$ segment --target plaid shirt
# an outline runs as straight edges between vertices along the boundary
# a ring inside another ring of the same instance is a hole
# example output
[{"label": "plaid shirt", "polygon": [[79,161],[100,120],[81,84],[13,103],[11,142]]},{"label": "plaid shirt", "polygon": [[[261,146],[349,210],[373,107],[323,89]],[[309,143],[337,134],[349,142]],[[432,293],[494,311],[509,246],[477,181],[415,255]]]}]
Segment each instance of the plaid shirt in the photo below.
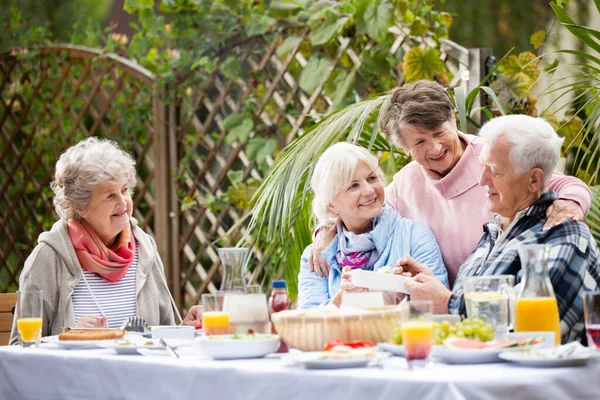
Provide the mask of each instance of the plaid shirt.
[{"label": "plaid shirt", "polygon": [[484,224],[484,234],[473,252],[461,267],[448,306],[450,313],[465,314],[463,279],[472,276],[511,274],[515,276],[516,282],[521,282],[521,265],[517,250],[519,244],[550,244],[551,248],[548,261],[550,278],[557,299],[561,323],[562,343],[580,339],[584,329],[583,312],[583,293],[587,290],[598,290],[600,283],[600,261],[598,248],[585,223],[568,221],[544,231],[542,229],[546,219],[546,210],[558,197],[556,193],[550,191],[543,194],[534,204],[518,213],[506,232],[502,232],[496,220]]}]

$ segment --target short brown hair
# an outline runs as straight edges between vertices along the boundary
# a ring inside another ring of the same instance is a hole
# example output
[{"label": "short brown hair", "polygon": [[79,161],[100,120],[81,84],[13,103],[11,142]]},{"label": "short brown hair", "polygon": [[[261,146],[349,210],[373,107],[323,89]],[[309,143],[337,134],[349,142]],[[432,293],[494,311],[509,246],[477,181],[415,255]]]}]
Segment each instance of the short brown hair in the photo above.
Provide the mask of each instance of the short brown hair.
[{"label": "short brown hair", "polygon": [[382,111],[381,128],[387,136],[391,140],[404,147],[402,131],[405,127],[421,127],[428,130],[436,129],[448,121],[454,121],[454,106],[450,97],[442,85],[432,81],[421,80],[413,84],[407,83],[392,90],[389,99],[384,105]]}]

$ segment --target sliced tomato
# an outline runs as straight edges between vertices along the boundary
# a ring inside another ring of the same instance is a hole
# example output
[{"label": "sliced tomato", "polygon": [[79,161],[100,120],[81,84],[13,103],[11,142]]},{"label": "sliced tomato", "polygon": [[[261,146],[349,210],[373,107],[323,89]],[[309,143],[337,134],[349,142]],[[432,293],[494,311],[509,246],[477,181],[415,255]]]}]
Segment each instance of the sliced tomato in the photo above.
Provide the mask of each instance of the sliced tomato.
[{"label": "sliced tomato", "polygon": [[367,341],[355,340],[357,341],[342,342],[341,340],[337,339],[336,340],[330,341],[327,342],[324,347],[324,351],[329,351],[333,349],[334,347],[339,346],[345,346],[353,348],[373,347],[375,345],[372,343]]}]

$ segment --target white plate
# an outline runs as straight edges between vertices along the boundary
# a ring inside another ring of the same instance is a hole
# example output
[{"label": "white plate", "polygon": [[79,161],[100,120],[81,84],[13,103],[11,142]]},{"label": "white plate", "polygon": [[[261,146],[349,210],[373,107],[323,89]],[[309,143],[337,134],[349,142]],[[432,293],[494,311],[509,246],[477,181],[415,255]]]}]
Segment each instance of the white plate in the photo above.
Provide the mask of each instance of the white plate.
[{"label": "white plate", "polygon": [[519,364],[528,367],[566,367],[586,365],[589,361],[600,359],[600,354],[595,357],[580,357],[558,358],[546,358],[542,356],[542,352],[541,350],[534,353],[530,352],[502,352],[499,356],[501,359]]},{"label": "white plate", "polygon": [[503,352],[508,353],[522,350],[519,348],[485,349],[450,349],[440,346],[432,353],[435,358],[449,364],[476,364],[487,363],[502,362],[498,355]]},{"label": "white plate", "polygon": [[63,349],[89,349],[98,348],[100,344],[109,343],[113,340],[97,340],[75,341],[62,341],[58,339],[58,335],[54,335],[52,336],[42,337],[41,341],[45,343],[52,343]]},{"label": "white plate", "polygon": [[158,340],[142,339],[144,340],[138,340],[116,339],[118,340],[108,341],[103,343],[99,343],[98,346],[99,347],[115,350],[114,351],[119,354],[138,354],[138,349],[164,349],[164,346],[161,345]]},{"label": "white plate", "polygon": [[280,342],[279,336],[275,335],[263,335],[257,334],[255,338],[248,339],[242,338],[234,339],[234,335],[226,335],[204,336],[196,338],[194,342],[194,347],[199,348],[204,354],[208,355],[217,360],[260,358],[266,355],[274,352],[278,349]]},{"label": "white plate", "polygon": [[[396,356],[403,357],[405,357],[404,347],[403,345],[399,345],[388,343],[380,343],[376,346],[382,350],[390,353]],[[432,348],[431,354],[434,355],[438,349],[444,349],[444,347],[440,345],[433,345]]]},{"label": "white plate", "polygon": [[291,354],[284,358],[291,361],[308,369],[330,369],[353,368],[360,368],[367,367],[371,363],[389,357],[389,353],[380,352],[371,357],[357,357],[341,359],[336,359],[324,358],[325,352],[302,352],[304,353]]}]

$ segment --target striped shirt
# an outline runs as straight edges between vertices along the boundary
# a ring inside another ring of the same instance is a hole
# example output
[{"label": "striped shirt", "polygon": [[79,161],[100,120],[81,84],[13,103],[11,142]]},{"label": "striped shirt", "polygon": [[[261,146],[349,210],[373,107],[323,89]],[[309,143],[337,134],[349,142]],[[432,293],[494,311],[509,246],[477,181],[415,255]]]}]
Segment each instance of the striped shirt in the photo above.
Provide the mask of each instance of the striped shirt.
[{"label": "striped shirt", "polygon": [[[96,274],[83,269],[83,276],[76,285],[72,298],[75,321],[76,323],[83,316],[88,315],[107,316],[107,326],[110,328],[118,328],[130,317],[136,315],[136,275],[138,260],[137,243],[134,259],[127,272],[120,280],[114,283],[107,282],[103,278]],[[86,280],[89,285],[89,290],[86,284]]]},{"label": "striped shirt", "polygon": [[600,259],[599,250],[586,224],[582,222],[568,221],[543,231],[543,226],[546,221],[546,210],[559,196],[554,192],[550,191],[545,193],[530,207],[518,213],[514,221],[505,232],[501,231],[498,221],[492,221],[484,225],[484,234],[475,250],[461,267],[448,306],[450,313],[465,314],[463,279],[470,276],[511,274],[515,276],[516,283],[520,282],[522,276],[521,265],[517,250],[519,244],[547,244],[551,246],[548,260],[549,274],[559,308],[562,339],[562,343],[580,339],[584,329],[583,312],[583,297],[585,291],[600,289]]}]

